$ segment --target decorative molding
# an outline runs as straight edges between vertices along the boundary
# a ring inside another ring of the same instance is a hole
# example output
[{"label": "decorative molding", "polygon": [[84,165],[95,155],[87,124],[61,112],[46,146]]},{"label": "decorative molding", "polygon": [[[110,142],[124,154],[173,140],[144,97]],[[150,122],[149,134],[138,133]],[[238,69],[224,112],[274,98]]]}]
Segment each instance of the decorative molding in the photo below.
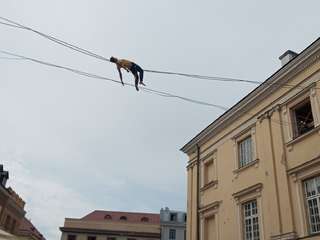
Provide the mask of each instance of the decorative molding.
[{"label": "decorative molding", "polygon": [[298,104],[307,98],[310,97],[310,90],[316,86],[316,84],[314,81],[307,86],[305,86],[302,90],[291,96],[283,102],[282,101],[281,106],[285,106],[289,105],[289,108],[286,109],[288,109]]},{"label": "decorative molding", "polygon": [[188,169],[186,170],[188,170],[196,165],[197,165],[197,161],[196,160],[194,161],[189,163],[186,168]]},{"label": "decorative molding", "polygon": [[205,157],[200,157],[200,161],[202,162],[206,162],[206,160],[210,158],[214,159],[215,158],[216,150],[214,150],[212,151],[204,156]]},{"label": "decorative molding", "polygon": [[69,227],[60,227],[60,231],[64,233],[81,233],[86,234],[105,235],[125,236],[132,237],[136,237],[160,239],[160,230],[159,233],[155,233],[127,231],[108,230],[106,229],[91,229],[87,228]]},{"label": "decorative molding", "polygon": [[316,95],[316,90],[314,85],[310,90],[310,95],[311,97],[315,97]]},{"label": "decorative molding", "polygon": [[256,159],[246,165],[240,168],[238,168],[234,170],[233,171],[234,174],[238,174],[243,171],[251,167],[251,166],[255,166],[256,169],[259,165],[259,161],[261,160],[257,159]]},{"label": "decorative molding", "polygon": [[[310,100],[312,108],[312,111],[314,119],[314,125],[315,127],[320,126],[320,107],[319,96],[317,96],[316,85],[314,87],[310,89]],[[320,134],[320,131],[319,132]]]},{"label": "decorative molding", "polygon": [[295,240],[297,239],[297,235],[296,232],[290,232],[288,233],[283,233],[285,234],[271,236],[271,240]]},{"label": "decorative molding", "polygon": [[307,137],[314,134],[315,133],[316,133],[320,130],[320,126],[318,126],[308,132],[304,134],[299,136],[296,138],[292,140],[287,143],[286,144],[286,145],[290,152],[292,150],[293,146],[294,145],[302,140]]},{"label": "decorative molding", "polygon": [[235,140],[235,142],[239,141],[239,140],[244,138],[252,134],[253,130],[255,134],[256,123],[252,123],[254,124],[251,124],[232,137],[233,140]]},{"label": "decorative molding", "polygon": [[209,211],[216,210],[218,209],[222,202],[223,201],[216,201],[212,203],[211,203],[200,208],[199,211],[200,214],[205,215],[204,213]]},{"label": "decorative molding", "polygon": [[239,201],[239,199],[246,195],[253,193],[260,193],[262,190],[263,184],[261,183],[257,183],[259,184],[256,184],[244,189],[232,194],[233,197],[238,201]]},{"label": "decorative molding", "polygon": [[218,184],[218,180],[213,180],[215,181],[211,181],[203,186],[203,187],[200,188],[200,192],[202,192],[210,188],[215,187],[216,190]]},{"label": "decorative molding", "polygon": [[288,170],[287,173],[293,177],[294,178],[298,178],[297,174],[308,169],[314,167],[318,165],[320,165],[320,155],[300,165]]}]

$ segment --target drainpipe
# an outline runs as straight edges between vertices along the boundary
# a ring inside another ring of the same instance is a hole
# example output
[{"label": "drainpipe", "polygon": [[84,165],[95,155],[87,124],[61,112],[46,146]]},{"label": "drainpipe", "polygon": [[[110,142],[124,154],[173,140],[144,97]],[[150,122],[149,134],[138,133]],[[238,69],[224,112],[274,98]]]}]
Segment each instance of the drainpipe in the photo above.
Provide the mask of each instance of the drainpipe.
[{"label": "drainpipe", "polygon": [[196,147],[197,149],[197,209],[196,207],[197,211],[197,240],[200,240],[200,212],[199,214],[200,206],[200,147],[197,143]]}]

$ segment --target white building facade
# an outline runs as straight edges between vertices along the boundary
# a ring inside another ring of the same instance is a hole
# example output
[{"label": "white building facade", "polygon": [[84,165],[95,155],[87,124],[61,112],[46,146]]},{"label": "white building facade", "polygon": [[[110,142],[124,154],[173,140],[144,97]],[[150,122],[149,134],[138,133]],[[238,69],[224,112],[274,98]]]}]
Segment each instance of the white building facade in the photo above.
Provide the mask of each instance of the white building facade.
[{"label": "white building facade", "polygon": [[166,207],[166,208],[160,210],[160,218],[161,236],[161,240],[186,240],[186,223],[187,217],[186,212],[178,211],[173,211]]}]

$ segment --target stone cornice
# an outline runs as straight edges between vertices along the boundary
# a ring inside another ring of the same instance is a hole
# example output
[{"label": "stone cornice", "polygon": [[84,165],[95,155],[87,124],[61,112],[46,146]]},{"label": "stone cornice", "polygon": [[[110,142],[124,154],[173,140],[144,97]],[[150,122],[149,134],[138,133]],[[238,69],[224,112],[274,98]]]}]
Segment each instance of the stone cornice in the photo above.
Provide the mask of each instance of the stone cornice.
[{"label": "stone cornice", "polygon": [[216,201],[214,202],[209,204],[201,207],[199,210],[200,213],[205,213],[203,212],[209,211],[214,209],[218,209],[222,202],[223,201]]},{"label": "stone cornice", "polygon": [[64,227],[60,227],[61,232],[74,233],[96,234],[105,235],[124,236],[133,237],[137,237],[154,238],[159,239],[160,237],[160,224],[159,227],[159,233],[152,233],[140,232],[120,231],[105,230],[95,229],[75,228]]},{"label": "stone cornice", "polygon": [[309,161],[305,162],[304,163],[297,166],[291,169],[287,170],[287,173],[290,175],[295,174],[301,171],[303,171],[308,168],[313,168],[311,167],[318,166],[320,163],[320,155],[314,158]]},{"label": "stone cornice", "polygon": [[201,144],[220,132],[224,128],[229,125],[241,116],[247,113],[252,107],[257,105],[261,101],[279,89],[279,84],[280,86],[284,85],[291,79],[302,71],[316,62],[320,60],[320,38],[319,38],[303,51],[299,55],[276,72],[264,82],[227,111],[202,131],[186,144],[180,150],[187,154],[191,152],[196,148],[196,144]]},{"label": "stone cornice", "polygon": [[236,199],[238,199],[245,195],[247,195],[253,192],[261,192],[263,185],[260,183],[254,185],[244,189],[232,194],[232,196]]}]

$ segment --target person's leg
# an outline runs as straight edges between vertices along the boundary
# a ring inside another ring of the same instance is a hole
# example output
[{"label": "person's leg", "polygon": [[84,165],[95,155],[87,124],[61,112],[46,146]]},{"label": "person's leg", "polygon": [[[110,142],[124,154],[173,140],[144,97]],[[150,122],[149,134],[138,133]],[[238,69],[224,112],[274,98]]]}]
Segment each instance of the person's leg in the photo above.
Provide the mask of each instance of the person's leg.
[{"label": "person's leg", "polygon": [[135,87],[137,91],[139,91],[138,84],[139,84],[139,80],[138,73],[136,73],[134,74],[135,78]]},{"label": "person's leg", "polygon": [[137,65],[137,70],[139,73],[140,80],[140,84],[145,85],[143,82],[144,72],[144,71],[141,67]]},{"label": "person's leg", "polygon": [[139,90],[138,86],[139,82],[139,77],[138,73],[137,66],[136,64],[133,64],[130,70],[133,75],[134,75],[135,81],[135,87],[138,92]]}]

